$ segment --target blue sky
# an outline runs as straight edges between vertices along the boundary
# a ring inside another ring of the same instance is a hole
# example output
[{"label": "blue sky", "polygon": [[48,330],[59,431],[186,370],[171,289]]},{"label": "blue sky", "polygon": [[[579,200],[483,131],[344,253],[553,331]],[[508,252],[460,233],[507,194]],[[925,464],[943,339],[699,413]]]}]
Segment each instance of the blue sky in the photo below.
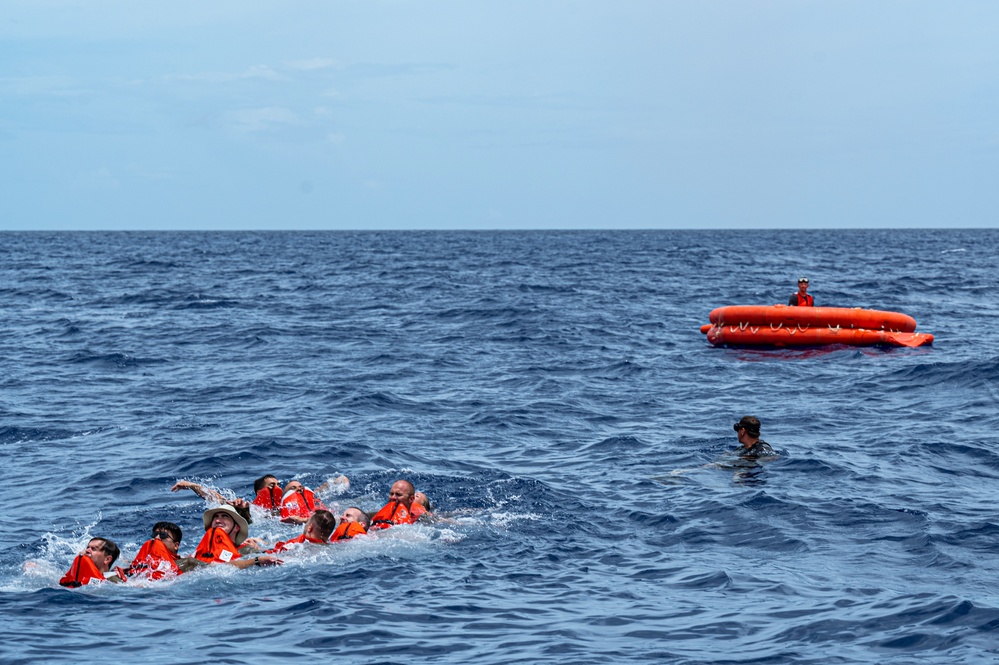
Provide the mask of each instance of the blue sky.
[{"label": "blue sky", "polygon": [[0,30],[0,229],[347,229],[996,227],[999,214],[999,2],[748,1],[422,0],[144,2],[92,0],[2,0]]}]

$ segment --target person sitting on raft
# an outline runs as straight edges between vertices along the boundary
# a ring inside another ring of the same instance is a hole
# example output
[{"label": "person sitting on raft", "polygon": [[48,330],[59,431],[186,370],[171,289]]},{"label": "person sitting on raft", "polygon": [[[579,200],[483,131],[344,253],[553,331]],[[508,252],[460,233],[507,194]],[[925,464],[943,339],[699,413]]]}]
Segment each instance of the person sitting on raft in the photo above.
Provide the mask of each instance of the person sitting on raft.
[{"label": "person sitting on raft", "polygon": [[[90,540],[86,548],[76,556],[70,568],[64,576],[60,579],[59,584],[65,587],[74,588],[93,583],[108,581],[108,578],[116,574],[111,571],[111,567],[120,555],[120,550],[114,542],[106,538],[96,537]],[[119,576],[124,580],[124,572]]]},{"label": "person sitting on raft", "polygon": [[229,564],[241,569],[257,565],[281,565],[283,560],[267,555],[256,556],[252,558],[243,558],[238,548],[248,537],[249,528],[246,520],[230,505],[225,505],[206,510],[203,515],[205,533],[192,558],[206,564]]},{"label": "person sitting on raft", "polygon": [[814,307],[814,298],[807,293],[810,278],[803,276],[798,279],[798,291],[792,294],[788,302],[788,306],[803,306]]},{"label": "person sitting on raft", "polygon": [[364,512],[356,507],[350,507],[344,511],[340,518],[340,523],[329,539],[332,542],[347,540],[359,535],[366,535],[372,519]]},{"label": "person sitting on raft", "polygon": [[336,527],[336,517],[332,512],[318,508],[306,522],[301,535],[286,541],[279,541],[272,548],[265,551],[269,554],[286,552],[299,544],[310,543],[324,545],[328,545],[332,534]]},{"label": "person sitting on raft", "polygon": [[182,529],[177,525],[170,522],[157,522],[152,529],[152,537],[143,544],[125,573],[130,578],[142,576],[152,580],[159,580],[168,575],[178,575],[183,572],[177,565],[179,549],[182,537]]},{"label": "person sitting on raft", "polygon": [[392,485],[388,497],[390,501],[371,518],[371,529],[384,529],[395,525],[414,524],[420,516],[426,513],[425,508],[418,504],[414,504],[415,486],[407,480],[402,479],[397,481]]},{"label": "person sitting on raft", "polygon": [[777,454],[769,444],[760,438],[760,421],[754,416],[744,416],[741,420],[733,425],[733,429],[737,432],[739,441],[742,446],[737,452],[742,458],[753,458],[769,456],[776,456]]}]

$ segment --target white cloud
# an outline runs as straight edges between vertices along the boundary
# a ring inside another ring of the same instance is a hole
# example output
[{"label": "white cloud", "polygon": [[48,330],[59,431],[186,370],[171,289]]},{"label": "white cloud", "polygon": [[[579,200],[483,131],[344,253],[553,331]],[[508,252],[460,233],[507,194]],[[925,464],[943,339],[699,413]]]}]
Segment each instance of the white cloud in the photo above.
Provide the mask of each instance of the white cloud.
[{"label": "white cloud", "polygon": [[216,83],[256,79],[276,81],[288,79],[281,75],[271,67],[266,65],[254,65],[241,72],[206,72],[195,74],[184,74],[168,76],[166,80],[207,82]]},{"label": "white cloud", "polygon": [[281,107],[265,107],[254,109],[243,109],[229,112],[224,116],[225,124],[237,131],[243,133],[250,133],[267,131],[280,126],[295,125],[300,124],[300,119],[294,112],[289,109]]},{"label": "white cloud", "polygon": [[306,71],[311,71],[330,68],[338,65],[335,60],[327,58],[311,58],[287,62],[287,66],[292,69]]}]

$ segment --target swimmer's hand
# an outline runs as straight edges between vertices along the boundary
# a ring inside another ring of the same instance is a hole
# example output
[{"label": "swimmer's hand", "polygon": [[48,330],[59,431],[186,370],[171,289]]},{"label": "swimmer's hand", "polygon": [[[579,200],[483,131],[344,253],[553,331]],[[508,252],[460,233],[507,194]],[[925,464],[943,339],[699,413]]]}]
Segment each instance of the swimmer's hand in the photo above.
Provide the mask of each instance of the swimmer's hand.
[{"label": "swimmer's hand", "polygon": [[255,558],[256,564],[262,566],[283,565],[283,560],[271,555],[262,555]]},{"label": "swimmer's hand", "polygon": [[263,539],[255,537],[251,537],[246,539],[240,547],[240,548],[244,547],[248,545],[256,548],[261,551],[266,549]]},{"label": "swimmer's hand", "polygon": [[184,480],[180,480],[173,485],[170,490],[172,492],[176,492],[185,489],[194,489],[197,485],[188,481]]}]

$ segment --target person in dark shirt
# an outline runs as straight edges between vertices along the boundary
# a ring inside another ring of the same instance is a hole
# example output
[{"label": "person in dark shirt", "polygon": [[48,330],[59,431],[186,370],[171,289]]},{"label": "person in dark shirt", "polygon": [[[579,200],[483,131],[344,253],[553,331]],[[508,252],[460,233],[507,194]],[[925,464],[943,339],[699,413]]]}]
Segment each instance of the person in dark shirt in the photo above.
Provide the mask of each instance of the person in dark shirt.
[{"label": "person in dark shirt", "polygon": [[744,416],[741,420],[733,425],[733,429],[737,432],[739,441],[743,448],[736,452],[743,458],[754,458],[770,456],[777,456],[777,454],[769,444],[760,438],[760,431],[761,425],[759,419],[754,416]]},{"label": "person in dark shirt", "polygon": [[807,293],[810,278],[803,276],[798,279],[798,291],[791,295],[788,302],[788,306],[806,306],[810,307],[814,306],[814,298]]}]

